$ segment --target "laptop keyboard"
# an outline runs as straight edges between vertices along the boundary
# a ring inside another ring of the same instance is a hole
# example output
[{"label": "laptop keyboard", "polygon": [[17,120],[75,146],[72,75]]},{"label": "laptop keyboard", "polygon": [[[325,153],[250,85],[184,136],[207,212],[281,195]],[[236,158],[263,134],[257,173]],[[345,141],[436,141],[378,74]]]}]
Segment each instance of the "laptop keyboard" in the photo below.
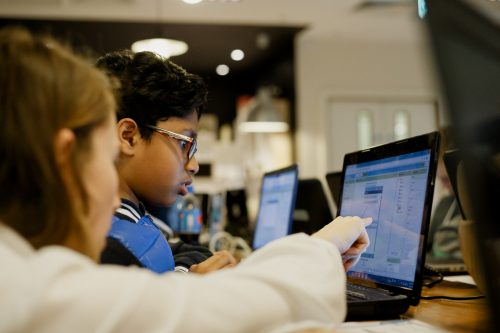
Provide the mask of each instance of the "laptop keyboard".
[{"label": "laptop keyboard", "polygon": [[349,301],[356,300],[364,300],[368,298],[362,293],[357,292],[349,290],[346,291],[347,296],[347,300]]},{"label": "laptop keyboard", "polygon": [[391,294],[383,289],[375,289],[368,287],[360,285],[355,284],[348,282],[347,285],[346,296],[347,294],[347,301],[371,300],[372,299],[387,299],[391,298]]}]

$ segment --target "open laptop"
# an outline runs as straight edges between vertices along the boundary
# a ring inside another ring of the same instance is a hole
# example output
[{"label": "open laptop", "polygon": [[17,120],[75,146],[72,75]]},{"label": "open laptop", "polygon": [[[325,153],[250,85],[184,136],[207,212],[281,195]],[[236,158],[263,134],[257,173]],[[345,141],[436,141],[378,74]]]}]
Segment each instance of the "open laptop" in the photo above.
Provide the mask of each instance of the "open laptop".
[{"label": "open laptop", "polygon": [[[439,258],[427,255],[426,260],[426,268],[430,269],[430,274],[435,274],[435,272],[445,275],[459,275],[468,274],[466,266],[462,258]],[[461,160],[458,149],[447,150],[443,155],[443,159],[448,177],[454,193],[456,205],[457,205],[462,219],[465,219],[465,215],[463,211],[459,196],[458,196],[457,173],[458,166]]]},{"label": "open laptop", "polygon": [[292,165],[292,166],[270,172],[264,174],[262,180],[258,213],[255,225],[252,247],[255,250],[265,245],[271,241],[285,236],[291,233],[292,229],[292,218],[296,197],[298,178],[298,165]]},{"label": "open laptop", "polygon": [[348,216],[373,217],[373,223],[366,228],[370,239],[370,245],[357,264],[348,271],[347,299],[348,307],[347,320],[379,319],[394,318],[405,312],[409,306],[418,304],[422,285],[426,243],[435,181],[439,144],[439,132],[434,132],[352,153],[345,154],[342,176],[339,215]]},{"label": "open laptop", "polygon": [[500,332],[500,233],[500,223],[498,223],[498,210],[500,199],[500,97],[498,90],[500,83],[500,21],[498,15],[499,2],[495,1],[465,1],[459,0],[449,1],[429,0],[426,21],[443,93],[454,131],[456,145],[462,157],[466,184],[471,207],[469,219],[473,220],[478,240],[476,244],[478,253],[476,260],[482,271],[478,274],[484,278],[486,298],[490,312],[491,332]]}]

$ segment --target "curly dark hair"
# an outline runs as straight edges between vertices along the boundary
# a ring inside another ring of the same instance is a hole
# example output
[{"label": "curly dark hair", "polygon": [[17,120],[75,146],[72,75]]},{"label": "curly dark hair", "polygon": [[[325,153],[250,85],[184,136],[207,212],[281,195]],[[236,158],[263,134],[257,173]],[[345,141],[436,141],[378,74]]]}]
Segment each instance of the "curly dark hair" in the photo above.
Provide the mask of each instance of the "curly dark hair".
[{"label": "curly dark hair", "polygon": [[128,49],[105,54],[97,60],[96,65],[109,75],[118,79],[120,84],[117,94],[118,105],[117,114],[117,119],[130,118],[138,123],[141,134],[145,139],[149,139],[152,131],[144,125],[155,125],[159,121],[166,120],[172,117],[185,118],[194,111],[200,116],[207,103],[207,88],[201,76],[189,73],[183,68],[169,60],[151,52],[144,52],[134,53]]}]

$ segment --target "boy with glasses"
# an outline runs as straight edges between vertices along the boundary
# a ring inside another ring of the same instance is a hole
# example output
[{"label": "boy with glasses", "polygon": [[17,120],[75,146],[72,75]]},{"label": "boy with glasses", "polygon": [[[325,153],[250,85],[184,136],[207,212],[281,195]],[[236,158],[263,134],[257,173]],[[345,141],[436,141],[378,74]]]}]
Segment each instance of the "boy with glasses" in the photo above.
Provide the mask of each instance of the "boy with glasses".
[{"label": "boy with glasses", "polygon": [[[5,28],[0,30],[0,189],[0,261],[4,267],[0,275],[0,332],[216,332],[221,333],[244,332],[289,332],[301,329],[311,331],[333,328],[345,318],[345,272],[342,265],[363,253],[369,244],[365,227],[371,221],[354,217],[340,217],[313,235],[298,234],[284,237],[256,251],[235,268],[207,276],[190,277],[183,274],[152,274],[148,271],[117,266],[102,267],[96,264],[105,241],[113,211],[119,204],[118,191],[119,181],[114,162],[121,148],[120,161],[134,153],[116,134],[115,102],[110,81],[92,66],[53,39],[33,36],[19,28]],[[153,132],[150,145],[160,149],[162,144],[185,164],[186,159],[175,139],[162,136]],[[133,123],[129,120],[120,126],[121,136],[134,145],[142,144],[133,135]],[[159,120],[155,126],[188,136],[177,122],[169,123]],[[120,193],[126,188],[122,181]]]},{"label": "boy with glasses", "polygon": [[227,252],[217,253],[213,256],[205,247],[186,244],[180,241],[176,243],[168,243],[164,235],[154,223],[152,217],[146,213],[144,206],[165,207],[173,205],[178,194],[185,195],[188,187],[192,182],[192,176],[198,172],[199,167],[195,156],[197,144],[196,137],[199,117],[206,103],[207,91],[205,84],[199,76],[191,74],[170,61],[150,52],[133,53],[125,50],[107,54],[98,59],[97,66],[119,80],[120,86],[118,93],[117,129],[120,146],[120,154],[116,164],[120,180],[119,192],[122,203],[115,213],[113,223],[107,239],[107,245],[101,256],[102,263],[107,263],[145,267],[159,273],[175,270],[180,271],[202,273],[235,264],[234,258]]}]

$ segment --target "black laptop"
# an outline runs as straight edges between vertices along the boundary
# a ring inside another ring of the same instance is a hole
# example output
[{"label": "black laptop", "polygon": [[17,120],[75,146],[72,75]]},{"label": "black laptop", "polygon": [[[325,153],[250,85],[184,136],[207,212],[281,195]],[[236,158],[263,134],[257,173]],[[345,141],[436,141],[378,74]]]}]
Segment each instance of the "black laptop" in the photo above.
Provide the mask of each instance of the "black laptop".
[{"label": "black laptop", "polygon": [[500,223],[498,223],[498,209],[500,201],[500,161],[500,96],[498,87],[500,86],[500,21],[497,14],[500,3],[495,1],[428,0],[428,14],[426,18],[431,44],[445,99],[454,130],[456,145],[462,157],[465,177],[471,208],[469,219],[473,220],[478,239],[477,248],[479,255],[477,259],[484,279],[491,324],[491,332],[500,332],[500,233]]},{"label": "black laptop", "polygon": [[300,179],[298,182],[298,186],[294,212],[293,213],[293,224],[292,233],[303,232],[307,234],[311,234],[319,230],[324,226],[332,221],[333,217],[322,184],[319,179],[313,178],[308,179]]},{"label": "black laptop", "polygon": [[259,208],[255,226],[252,247],[255,250],[265,245],[271,241],[285,236],[291,233],[292,229],[292,219],[296,196],[298,177],[298,165],[293,165],[285,168],[265,173],[262,179]]},{"label": "black laptop", "polygon": [[328,186],[329,189],[333,199],[336,206],[337,207],[339,206],[340,196],[340,190],[342,175],[342,171],[333,171],[335,172],[330,172],[326,174],[326,178]]},{"label": "black laptop", "polygon": [[342,175],[339,215],[348,216],[373,217],[373,223],[366,228],[370,238],[370,245],[357,264],[348,271],[347,299],[348,305],[347,320],[382,319],[394,318],[407,311],[409,305],[418,305],[422,285],[426,243],[435,181],[440,133],[434,132],[352,153],[345,154]]}]

